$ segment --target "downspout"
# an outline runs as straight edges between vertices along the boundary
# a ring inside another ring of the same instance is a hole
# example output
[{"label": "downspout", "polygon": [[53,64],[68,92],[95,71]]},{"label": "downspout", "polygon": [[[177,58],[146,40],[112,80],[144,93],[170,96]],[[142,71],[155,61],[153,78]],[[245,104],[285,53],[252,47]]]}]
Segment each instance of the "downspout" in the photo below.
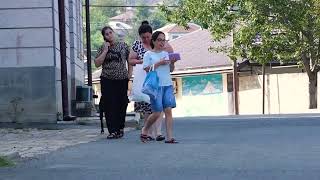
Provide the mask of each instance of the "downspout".
[{"label": "downspout", "polygon": [[233,89],[234,105],[234,115],[239,115],[239,93],[238,95],[239,87],[239,78],[238,73],[237,60],[233,60]]},{"label": "downspout", "polygon": [[263,85],[262,88],[262,113],[264,116],[265,112],[265,63],[263,63],[262,66],[262,75],[263,77],[262,80],[263,78],[262,82],[263,80],[262,85]]},{"label": "downspout", "polygon": [[67,70],[66,53],[66,38],[65,19],[65,7],[64,0],[58,0],[59,18],[59,30],[60,46],[61,74],[62,97],[62,101],[63,117],[64,120],[68,119],[69,115],[69,107],[68,88]]}]

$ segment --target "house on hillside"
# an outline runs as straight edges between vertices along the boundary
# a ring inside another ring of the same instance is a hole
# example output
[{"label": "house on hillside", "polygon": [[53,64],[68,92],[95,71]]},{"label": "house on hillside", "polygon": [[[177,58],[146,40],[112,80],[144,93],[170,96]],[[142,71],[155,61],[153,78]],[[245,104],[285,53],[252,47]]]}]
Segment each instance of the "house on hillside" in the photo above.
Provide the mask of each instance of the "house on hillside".
[{"label": "house on hillside", "polygon": [[[109,20],[112,21],[117,21],[125,23],[131,25],[133,25],[134,21],[135,13],[136,9],[133,7],[126,7],[125,12],[122,13],[116,16],[110,18]],[[151,5],[156,5],[162,3],[162,1],[160,0],[138,0],[140,1],[134,0],[126,0],[126,5],[129,6],[146,5],[153,6]]]},{"label": "house on hillside", "polygon": [[109,20],[112,21],[116,21],[124,23],[131,25],[133,24],[134,13],[134,9],[133,9],[129,7],[127,7],[125,12],[116,16],[110,18]]},{"label": "house on hillside", "polygon": [[118,21],[111,21],[108,23],[110,27],[114,30],[118,37],[120,41],[124,41],[125,39],[125,35],[129,33],[128,32],[132,30],[132,26],[129,25],[125,23]]},{"label": "house on hillside", "polygon": [[202,29],[200,28],[202,27],[198,25],[193,23],[188,23],[188,26],[186,27],[180,26],[176,24],[171,24],[173,23],[164,26],[164,27],[154,30],[155,31],[161,31],[165,33],[167,41],[168,40],[172,40],[182,36],[188,33],[194,32],[194,31]]}]

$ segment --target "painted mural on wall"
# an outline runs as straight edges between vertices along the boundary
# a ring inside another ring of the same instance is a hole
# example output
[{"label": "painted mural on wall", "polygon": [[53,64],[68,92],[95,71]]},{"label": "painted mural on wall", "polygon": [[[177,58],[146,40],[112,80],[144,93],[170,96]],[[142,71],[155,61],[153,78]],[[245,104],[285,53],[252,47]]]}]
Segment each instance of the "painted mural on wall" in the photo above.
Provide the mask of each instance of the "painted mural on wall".
[{"label": "painted mural on wall", "polygon": [[182,95],[185,96],[190,96],[205,95],[209,95],[221,93],[223,92],[223,88],[222,75],[220,74],[211,74],[209,75],[203,75],[195,76],[183,77],[182,80]]}]

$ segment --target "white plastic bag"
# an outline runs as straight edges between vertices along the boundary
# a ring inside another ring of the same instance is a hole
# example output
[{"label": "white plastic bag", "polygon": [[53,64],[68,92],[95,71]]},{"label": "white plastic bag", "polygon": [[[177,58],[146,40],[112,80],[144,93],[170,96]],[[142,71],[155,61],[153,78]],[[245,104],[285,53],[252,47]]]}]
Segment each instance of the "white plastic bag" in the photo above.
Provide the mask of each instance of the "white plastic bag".
[{"label": "white plastic bag", "polygon": [[133,75],[134,75],[132,87],[131,93],[129,97],[130,102],[131,101],[140,102],[145,102],[150,103],[150,99],[149,96],[143,93],[142,92],[142,87],[146,77],[146,73],[144,69],[142,64],[137,64],[133,69]]}]

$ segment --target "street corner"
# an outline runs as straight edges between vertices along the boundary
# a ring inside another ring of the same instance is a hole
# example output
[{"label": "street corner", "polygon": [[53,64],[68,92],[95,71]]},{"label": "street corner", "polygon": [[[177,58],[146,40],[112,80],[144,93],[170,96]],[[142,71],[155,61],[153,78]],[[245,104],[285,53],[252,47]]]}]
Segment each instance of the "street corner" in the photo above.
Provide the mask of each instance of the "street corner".
[{"label": "street corner", "polygon": [[98,129],[91,128],[91,129],[83,129],[78,128],[74,129],[70,129],[48,130],[32,128],[24,129],[5,128],[0,130],[0,156],[8,157],[11,159],[22,159],[33,158],[37,156],[42,154],[46,154],[59,149],[66,147],[98,140],[104,138],[99,132]]}]

